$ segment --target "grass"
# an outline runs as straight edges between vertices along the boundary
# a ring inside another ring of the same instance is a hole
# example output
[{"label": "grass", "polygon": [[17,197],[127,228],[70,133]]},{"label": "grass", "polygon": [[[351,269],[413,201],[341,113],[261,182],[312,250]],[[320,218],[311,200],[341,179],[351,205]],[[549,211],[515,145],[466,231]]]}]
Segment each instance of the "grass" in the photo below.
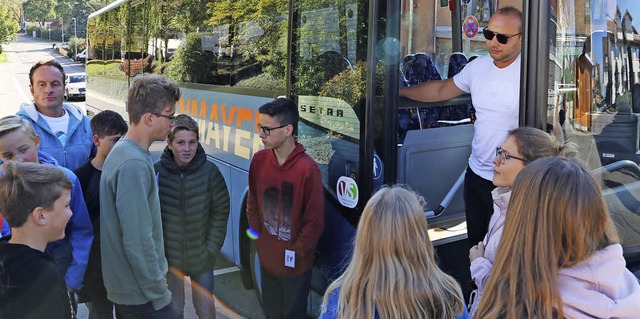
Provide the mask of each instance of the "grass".
[{"label": "grass", "polygon": [[8,60],[7,56],[5,52],[1,52],[3,53],[0,53],[0,63],[7,63],[8,61]]}]

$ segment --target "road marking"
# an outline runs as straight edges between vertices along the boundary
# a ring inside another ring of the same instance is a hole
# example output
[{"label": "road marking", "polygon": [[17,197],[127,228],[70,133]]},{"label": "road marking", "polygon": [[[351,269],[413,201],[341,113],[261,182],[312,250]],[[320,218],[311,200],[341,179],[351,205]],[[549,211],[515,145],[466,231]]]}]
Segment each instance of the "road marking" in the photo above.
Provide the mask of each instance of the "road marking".
[{"label": "road marking", "polygon": [[223,275],[229,273],[240,271],[240,270],[238,267],[234,266],[226,268],[215,270],[214,271],[214,277],[216,276]]}]

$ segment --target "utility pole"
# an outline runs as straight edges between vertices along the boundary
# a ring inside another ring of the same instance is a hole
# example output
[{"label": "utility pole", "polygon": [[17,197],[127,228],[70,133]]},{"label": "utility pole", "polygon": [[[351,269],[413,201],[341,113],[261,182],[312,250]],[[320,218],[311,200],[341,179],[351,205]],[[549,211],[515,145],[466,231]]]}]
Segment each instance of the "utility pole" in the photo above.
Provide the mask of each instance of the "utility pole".
[{"label": "utility pole", "polygon": [[64,29],[63,18],[60,18],[61,22],[61,35],[62,41],[64,44]]},{"label": "utility pole", "polygon": [[76,27],[77,25],[75,16],[74,18],[72,18],[74,25],[74,35],[75,39],[74,44],[74,60],[77,60],[77,44],[78,40],[77,35],[77,31]]}]

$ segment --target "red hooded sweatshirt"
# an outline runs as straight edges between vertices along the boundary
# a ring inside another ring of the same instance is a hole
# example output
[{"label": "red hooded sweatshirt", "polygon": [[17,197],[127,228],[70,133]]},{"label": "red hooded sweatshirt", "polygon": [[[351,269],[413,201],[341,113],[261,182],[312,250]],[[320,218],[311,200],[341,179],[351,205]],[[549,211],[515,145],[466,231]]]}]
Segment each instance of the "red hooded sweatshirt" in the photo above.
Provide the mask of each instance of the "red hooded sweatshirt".
[{"label": "red hooded sweatshirt", "polygon": [[[295,148],[282,165],[279,165],[274,150],[261,150],[255,154],[250,165],[249,174],[249,193],[247,201],[247,215],[250,226],[260,234],[255,243],[261,266],[274,275],[281,276],[292,276],[301,274],[312,267],[314,250],[323,229],[324,218],[323,188],[320,172],[315,161],[305,153],[305,148],[297,142]],[[295,268],[285,267],[285,250],[295,251]]]}]

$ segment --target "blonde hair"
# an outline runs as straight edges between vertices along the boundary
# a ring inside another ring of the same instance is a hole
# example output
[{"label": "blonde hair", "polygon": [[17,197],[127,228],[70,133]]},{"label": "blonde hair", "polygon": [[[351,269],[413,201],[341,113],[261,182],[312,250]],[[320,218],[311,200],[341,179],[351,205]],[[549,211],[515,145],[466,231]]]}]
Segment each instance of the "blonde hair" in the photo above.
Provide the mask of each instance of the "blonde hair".
[{"label": "blonde hair", "polygon": [[476,315],[479,318],[563,318],[562,303],[558,286],[557,274],[560,269],[572,266],[590,257],[593,253],[620,241],[598,186],[588,170],[576,160],[560,157],[547,157],[536,160],[525,167],[516,177],[500,244],[495,261]]},{"label": "blonde hair", "polygon": [[29,121],[19,116],[15,115],[10,115],[0,119],[0,138],[7,134],[14,132],[12,131],[20,130],[26,134],[32,141],[36,141],[36,133],[33,127]]},{"label": "blonde hair", "polygon": [[416,194],[400,186],[387,186],[376,192],[366,204],[356,233],[352,258],[344,273],[328,287],[323,300],[323,310],[326,311],[329,296],[336,289],[340,289],[337,311],[337,318],[373,318],[376,311],[380,318],[454,318],[463,313],[464,303],[460,286],[454,279],[438,268],[435,260],[433,248],[427,232],[428,227],[422,206]]}]

